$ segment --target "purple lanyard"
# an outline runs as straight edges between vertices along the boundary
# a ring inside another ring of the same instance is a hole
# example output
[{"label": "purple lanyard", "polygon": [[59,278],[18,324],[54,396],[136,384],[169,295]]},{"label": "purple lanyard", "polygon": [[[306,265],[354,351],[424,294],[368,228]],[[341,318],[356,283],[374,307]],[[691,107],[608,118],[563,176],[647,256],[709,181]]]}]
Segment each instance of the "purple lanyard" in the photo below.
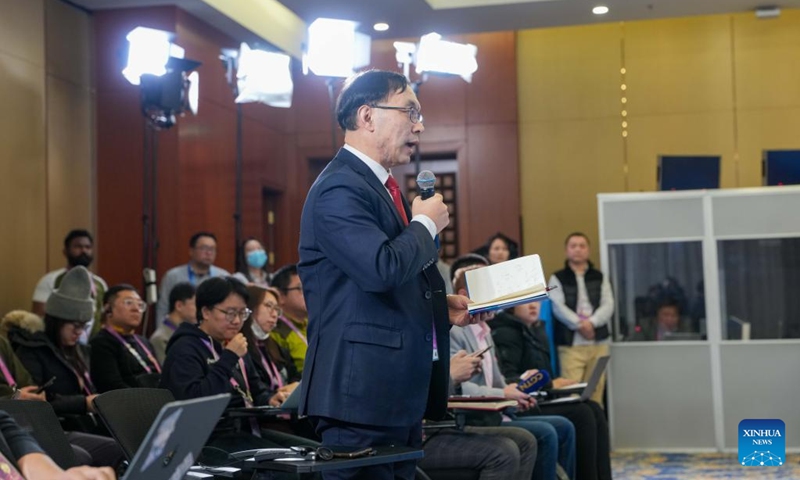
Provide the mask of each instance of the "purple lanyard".
[{"label": "purple lanyard", "polygon": [[85,392],[87,396],[91,396],[93,393],[93,389],[94,387],[88,372],[87,370],[83,370],[82,374],[77,371],[68,361],[67,364],[75,375],[78,382],[80,388]]},{"label": "purple lanyard", "polygon": [[16,388],[16,382],[14,378],[8,368],[4,360],[0,356],[0,369],[6,381],[11,388]]},{"label": "purple lanyard", "polygon": [[263,348],[259,345],[258,349],[261,359],[262,366],[264,367],[270,377],[271,383],[271,389],[280,388],[284,386],[281,374],[277,369],[274,362],[267,362],[266,359],[267,354]]},{"label": "purple lanyard", "polygon": [[[250,390],[250,389],[245,366],[243,359],[241,357],[237,360],[240,367],[245,384],[246,391],[242,391],[240,385],[233,376],[229,377],[230,385],[243,397],[246,407],[251,408],[254,404]],[[218,360],[218,356],[212,344],[209,340],[201,339],[201,340],[211,352],[214,360]]]},{"label": "purple lanyard", "polygon": [[168,328],[174,332],[177,328],[177,326],[170,321],[168,317],[165,317],[163,321],[163,324]]},{"label": "purple lanyard", "polygon": [[[138,353],[118,332],[113,329],[114,328],[107,325],[106,330],[120,342],[138,362],[148,374],[152,373],[151,369]],[[139,340],[135,334],[133,334],[133,339],[145,353],[148,359],[153,365],[158,373],[161,373],[161,369],[158,363],[148,348]]]},{"label": "purple lanyard", "polygon": [[297,334],[299,338],[303,341],[306,346],[308,346],[308,342],[305,336],[294,324],[292,321],[282,316],[278,318],[284,323],[293,331]]}]

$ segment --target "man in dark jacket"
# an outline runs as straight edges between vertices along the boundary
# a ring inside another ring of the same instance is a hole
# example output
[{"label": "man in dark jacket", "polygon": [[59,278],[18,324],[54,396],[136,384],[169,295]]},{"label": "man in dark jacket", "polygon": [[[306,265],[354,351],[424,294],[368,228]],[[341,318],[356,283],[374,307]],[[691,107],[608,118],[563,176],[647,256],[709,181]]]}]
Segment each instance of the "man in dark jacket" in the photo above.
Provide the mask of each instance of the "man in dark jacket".
[{"label": "man in dark jacket", "polygon": [[103,300],[103,328],[90,340],[91,350],[92,378],[99,393],[113,390],[143,386],[139,378],[151,375],[157,376],[162,369],[154,354],[154,350],[148,339],[135,333],[136,328],[140,325],[146,306],[133,286],[125,284],[112,286],[106,293]]},{"label": "man in dark jacket", "polygon": [[[614,311],[614,299],[609,281],[589,260],[589,240],[585,234],[577,232],[569,235],[565,242],[566,257],[565,268],[553,274],[549,282],[555,324],[554,341],[557,346],[562,376],[578,382],[587,382],[598,358],[608,355],[610,338],[609,323]],[[604,373],[591,399],[602,405],[605,385]]]},{"label": "man in dark jacket", "polygon": [[[233,277],[215,277],[205,281],[197,287],[196,298],[198,325],[186,323],[181,324],[170,339],[161,379],[161,387],[169,389],[178,401],[225,393],[231,393],[229,408],[242,407],[266,406],[274,392],[270,392],[261,381],[247,352],[247,341],[240,331],[244,321],[251,313],[246,306],[248,295],[246,287]],[[310,444],[309,440],[269,430],[260,429],[254,417],[220,422],[208,443],[225,451],[232,452],[249,449]]]}]

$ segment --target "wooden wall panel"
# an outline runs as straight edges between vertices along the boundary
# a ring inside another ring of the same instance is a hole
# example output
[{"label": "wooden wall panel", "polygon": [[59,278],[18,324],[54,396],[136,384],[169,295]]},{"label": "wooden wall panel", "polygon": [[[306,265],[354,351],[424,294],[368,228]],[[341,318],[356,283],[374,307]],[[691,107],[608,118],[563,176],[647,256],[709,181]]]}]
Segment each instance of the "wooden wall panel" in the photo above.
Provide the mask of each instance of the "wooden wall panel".
[{"label": "wooden wall panel", "polygon": [[546,273],[561,269],[564,260],[563,239],[571,232],[582,231],[591,237],[591,258],[599,260],[596,193],[625,191],[622,158],[624,147],[617,119],[596,119],[531,122],[520,126],[520,155],[523,161],[520,167],[522,216],[523,220],[525,252],[541,254]]},{"label": "wooden wall panel", "polygon": [[519,177],[525,253],[540,253],[546,271],[551,272],[560,269],[564,259],[563,238],[572,231],[583,231],[592,239],[592,257],[599,260],[596,193],[625,191],[624,141],[621,134],[620,91],[622,52],[622,28],[617,23],[593,26],[521,31],[518,35],[517,56],[518,69],[520,161]]},{"label": "wooden wall panel", "polygon": [[539,120],[596,118],[617,116],[620,110],[619,105],[622,29],[619,24],[603,24],[592,26],[529,30],[519,31],[517,37],[517,55],[519,110],[519,122],[526,123]]},{"label": "wooden wall panel", "polygon": [[627,89],[624,93],[628,100],[626,107],[630,116],[724,111],[731,112],[733,107],[733,74],[730,17],[720,15],[655,21],[626,23],[624,27],[624,61]]},{"label": "wooden wall panel", "polygon": [[94,222],[95,190],[93,133],[93,95],[88,86],[77,85],[54,76],[47,75],[47,166],[48,232],[49,270],[65,267],[62,238],[73,228],[85,228],[96,234]]},{"label": "wooden wall panel", "polygon": [[800,9],[782,9],[780,17],[763,21],[748,13],[733,15],[734,43],[734,52],[736,64],[736,97],[738,108],[745,110],[764,108],[795,108],[800,106],[800,63],[796,60],[800,54]]},{"label": "wooden wall panel", "polygon": [[4,105],[0,113],[0,177],[2,184],[0,191],[0,217],[9,231],[0,238],[0,262],[7,273],[0,281],[0,314],[14,308],[30,308],[34,286],[47,267],[47,183],[45,113],[46,105],[44,30],[44,6],[41,0],[26,1],[2,0],[0,4],[3,13],[0,17],[0,104]]}]

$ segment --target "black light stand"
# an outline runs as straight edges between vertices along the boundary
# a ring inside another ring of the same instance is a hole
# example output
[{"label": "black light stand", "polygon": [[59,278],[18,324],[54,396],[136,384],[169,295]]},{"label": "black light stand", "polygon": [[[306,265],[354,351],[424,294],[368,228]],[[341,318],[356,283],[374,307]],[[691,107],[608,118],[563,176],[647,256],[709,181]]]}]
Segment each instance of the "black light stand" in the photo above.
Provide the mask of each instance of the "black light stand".
[{"label": "black light stand", "polygon": [[[243,254],[242,247],[242,216],[243,194],[243,112],[241,103],[236,103],[236,142],[235,165],[235,204],[234,213],[235,251],[235,267],[237,271],[241,271],[246,267],[242,263]],[[239,95],[239,90],[235,71],[236,55],[224,51],[220,58],[226,71],[226,78],[235,100]]]}]

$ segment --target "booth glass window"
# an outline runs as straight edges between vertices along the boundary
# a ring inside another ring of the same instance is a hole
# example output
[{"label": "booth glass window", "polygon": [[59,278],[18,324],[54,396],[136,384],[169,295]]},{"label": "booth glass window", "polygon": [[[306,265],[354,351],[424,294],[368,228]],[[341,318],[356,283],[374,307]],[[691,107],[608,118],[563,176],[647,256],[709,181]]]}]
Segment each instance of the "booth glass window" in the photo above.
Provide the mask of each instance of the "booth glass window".
[{"label": "booth glass window", "polygon": [[726,240],[718,242],[721,305],[722,315],[722,338],[729,340],[800,338],[800,261],[800,238],[775,239]]},{"label": "booth glass window", "polygon": [[702,247],[701,241],[636,244],[611,245],[609,253],[611,280],[615,295],[614,338],[619,341],[705,340],[705,307]]}]

